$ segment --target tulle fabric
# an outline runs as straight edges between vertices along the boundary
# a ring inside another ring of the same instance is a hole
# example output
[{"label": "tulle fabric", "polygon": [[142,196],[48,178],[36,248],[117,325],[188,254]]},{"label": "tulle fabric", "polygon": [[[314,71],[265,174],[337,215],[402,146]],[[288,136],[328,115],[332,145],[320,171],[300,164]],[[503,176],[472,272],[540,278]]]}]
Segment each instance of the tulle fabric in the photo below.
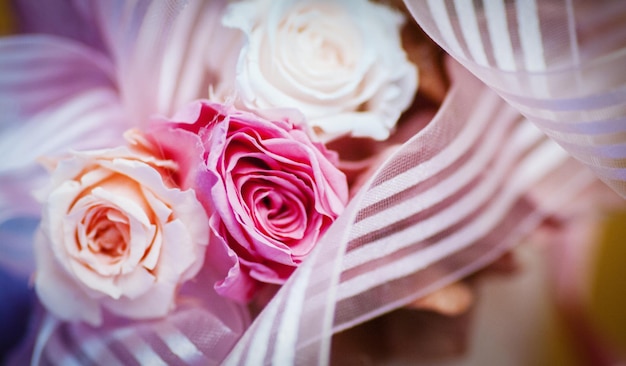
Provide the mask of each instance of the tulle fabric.
[{"label": "tulle fabric", "polygon": [[486,0],[482,1],[460,0],[406,0],[405,2],[418,23],[435,41],[479,78],[495,90],[512,105],[573,156],[586,165],[601,179],[622,196],[626,198],[626,139],[626,75],[623,71],[626,63],[626,6],[620,1],[552,0]]},{"label": "tulle fabric", "polygon": [[[48,314],[44,314],[32,349],[27,349],[24,353],[32,353],[31,363],[37,365],[95,365],[218,365],[239,338],[250,322],[248,313],[239,305],[218,295],[210,285],[217,280],[206,267],[193,281],[184,285],[178,300],[177,309],[166,318],[149,321],[130,321],[112,317],[106,318],[102,327],[94,328],[82,323],[74,323],[60,322]],[[12,361],[16,364],[24,363],[24,359],[17,357]]]}]

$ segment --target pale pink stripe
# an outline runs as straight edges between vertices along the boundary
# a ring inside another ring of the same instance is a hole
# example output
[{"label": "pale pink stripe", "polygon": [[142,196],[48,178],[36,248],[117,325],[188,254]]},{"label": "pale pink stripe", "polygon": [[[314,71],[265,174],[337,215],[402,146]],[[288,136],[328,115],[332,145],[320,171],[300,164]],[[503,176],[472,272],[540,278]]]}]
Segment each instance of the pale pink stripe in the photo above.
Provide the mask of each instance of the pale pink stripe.
[{"label": "pale pink stripe", "polygon": [[[351,297],[375,287],[383,283],[400,278],[425,267],[464,248],[488,233],[501,218],[513,202],[526,190],[559,164],[568,156],[562,151],[547,141],[530,156],[526,158],[510,179],[511,184],[506,186],[504,191],[497,197],[495,202],[491,204],[488,210],[466,227],[447,237],[436,245],[432,245],[415,253],[406,256],[389,264],[348,280],[340,284],[338,292],[341,299]],[[407,235],[390,241],[399,240],[414,242],[414,235]],[[563,155],[562,159],[557,160],[547,159],[547,155],[553,157],[554,153]]]},{"label": "pale pink stripe", "polygon": [[[429,190],[409,199],[404,200],[391,208],[368,217],[354,224],[353,232],[361,234],[371,232],[390,225],[405,218],[413,215],[419,211],[424,210],[442,201],[459,190],[473,179],[476,175],[481,173],[488,161],[493,157],[494,151],[499,148],[499,142],[512,121],[507,124],[503,121],[486,129],[484,140],[475,140],[472,144],[480,143],[476,152],[471,154],[471,158],[450,175]],[[430,172],[428,164],[422,163],[415,168],[415,174],[425,178],[430,178],[437,175],[439,169]],[[436,158],[444,157],[446,152],[442,151]],[[404,174],[396,178],[405,179]],[[432,162],[443,159],[431,159]],[[449,167],[442,164],[442,168]],[[476,139],[480,136],[474,136]]]},{"label": "pale pink stripe", "polygon": [[188,364],[207,364],[210,362],[206,357],[187,336],[183,333],[174,325],[169,322],[158,322],[152,329],[157,336],[167,345],[170,351]]},{"label": "pale pink stripe", "polygon": [[[466,124],[472,128],[463,128],[454,140],[429,160],[421,162],[415,161],[419,164],[403,173],[396,179],[389,179],[369,189],[369,193],[364,199],[362,206],[368,207],[398,192],[406,189],[438,173],[458,159],[471,147],[473,143],[484,131],[489,122],[488,116],[496,110],[502,103],[501,99],[493,93],[486,93],[478,97],[472,111],[467,111],[468,117],[466,121],[454,121],[458,124]],[[456,101],[456,96],[461,92],[457,90],[451,90],[448,99],[440,109],[455,108],[448,105],[449,101]],[[436,124],[431,124],[422,131],[418,137],[426,135],[426,139],[431,136],[425,134],[434,128]],[[512,117],[517,114],[510,111]],[[424,176],[424,171],[430,172]]]},{"label": "pale pink stripe", "polygon": [[539,25],[539,19],[537,11],[537,5],[536,0],[515,0],[518,28],[518,32],[524,57],[525,67],[527,71],[541,71],[546,69],[541,31]]},{"label": "pale pink stripe", "polygon": [[113,337],[122,345],[127,348],[134,358],[142,365],[166,365],[164,361],[160,357],[143,338],[139,335],[137,330],[133,328],[128,328],[113,332]]},{"label": "pale pink stripe", "polygon": [[484,47],[483,46],[480,30],[477,22],[475,9],[472,0],[455,0],[454,3],[459,23],[463,32],[463,36],[466,42],[467,47],[475,62],[482,66],[488,66],[488,63]]},{"label": "pale pink stripe", "polygon": [[516,69],[516,65],[506,15],[504,0],[484,0],[482,2],[484,9],[493,52],[498,68],[507,71],[512,71]]},{"label": "pale pink stripe", "polygon": [[75,344],[78,347],[93,361],[99,364],[110,366],[123,365],[121,362],[108,347],[106,343],[105,344],[103,340],[96,336],[96,337],[93,336],[86,340],[74,339],[80,343]]},{"label": "pale pink stripe", "polygon": [[[541,138],[541,134],[536,132],[533,136],[527,132],[531,131],[523,127],[518,127],[518,132],[512,140],[498,155],[497,165],[493,167],[488,176],[458,201],[436,214],[411,226],[405,230],[395,233],[378,240],[370,242],[363,246],[352,250],[345,256],[344,270],[353,268],[366,262],[371,258],[381,257],[407,247],[419,241],[427,238],[453,225],[471,214],[481,205],[489,199],[498,186],[502,184],[511,165],[521,153]],[[441,194],[442,198],[447,197],[448,191],[438,192],[440,184],[421,194],[425,197]],[[479,166],[475,166],[472,175],[480,173]],[[412,200],[419,201],[419,196]],[[381,214],[387,214],[386,210]]]},{"label": "pale pink stripe", "polygon": [[428,0],[427,3],[432,16],[444,40],[454,52],[462,57],[466,57],[454,33],[446,7],[446,1],[438,0]]}]

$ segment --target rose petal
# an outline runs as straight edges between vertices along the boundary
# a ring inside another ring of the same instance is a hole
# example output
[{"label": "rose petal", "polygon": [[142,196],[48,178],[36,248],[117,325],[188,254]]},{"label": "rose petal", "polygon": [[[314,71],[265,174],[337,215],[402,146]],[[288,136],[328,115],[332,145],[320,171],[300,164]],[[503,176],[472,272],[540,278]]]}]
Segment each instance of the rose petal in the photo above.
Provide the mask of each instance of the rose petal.
[{"label": "rose petal", "polygon": [[138,266],[135,270],[125,275],[116,277],[116,283],[124,297],[133,300],[150,291],[154,291],[152,287],[153,287],[157,278],[148,269],[143,266]]},{"label": "rose petal", "polygon": [[295,2],[243,1],[231,4],[224,18],[224,24],[242,31],[247,41],[239,56],[236,81],[241,106],[251,110],[260,111],[284,107],[296,108],[303,113],[309,126],[314,127],[324,142],[346,135],[364,136],[381,140],[388,138],[400,115],[410,104],[417,88],[417,70],[409,61],[402,47],[400,29],[403,22],[402,15],[386,6],[365,0],[348,0],[340,2],[323,2],[307,1]]},{"label": "rose petal", "polygon": [[[211,214],[210,225],[218,247],[224,247],[230,256],[226,255],[231,266],[223,272],[223,280],[216,283],[216,289],[223,295],[242,301],[248,300],[260,285],[256,282],[283,283],[314,246],[318,238],[341,212],[347,200],[348,193],[345,175],[332,163],[337,161],[336,154],[328,152],[322,144],[312,142],[305,132],[285,118],[270,121],[256,115],[209,101],[200,101],[185,110],[190,112],[181,116],[196,119],[192,121],[171,121],[167,127],[155,126],[156,134],[179,129],[183,141],[194,141],[189,135],[194,134],[203,145],[204,165],[188,171],[189,176],[181,176],[181,181],[194,182],[193,188],[198,191],[207,212]],[[176,144],[172,138],[166,141],[165,157],[184,156],[182,144]],[[160,144],[156,138],[153,143]]]},{"label": "rose petal", "polygon": [[37,271],[35,275],[35,289],[39,298],[46,307],[56,316],[65,320],[80,319],[94,326],[100,325],[102,321],[101,311],[98,302],[88,297],[75,284],[74,280],[61,268],[56,263],[54,259],[54,255],[50,249],[49,244],[41,231],[38,231],[35,238],[35,258],[37,267]]},{"label": "rose petal", "polygon": [[162,282],[158,281],[151,286],[149,291],[140,296],[135,298],[123,297],[114,300],[109,298],[102,299],[103,306],[116,314],[133,319],[145,319],[159,317],[166,315],[169,311],[173,309],[175,305],[174,301],[175,297],[176,283]]}]

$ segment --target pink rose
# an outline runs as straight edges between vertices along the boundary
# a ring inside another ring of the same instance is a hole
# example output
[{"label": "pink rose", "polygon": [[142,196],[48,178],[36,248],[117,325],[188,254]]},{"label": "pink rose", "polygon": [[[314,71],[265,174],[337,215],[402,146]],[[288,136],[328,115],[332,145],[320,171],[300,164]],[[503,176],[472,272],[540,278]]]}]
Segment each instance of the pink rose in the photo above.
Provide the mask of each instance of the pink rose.
[{"label": "pink rose", "polygon": [[[184,158],[188,166],[197,166],[186,170],[195,177],[181,177],[182,181],[191,182],[210,213],[210,222],[215,241],[223,245],[232,261],[224,280],[216,284],[217,291],[222,295],[242,301],[250,300],[262,283],[282,284],[310,252],[320,237],[342,211],[347,201],[348,193],[345,175],[335,166],[337,157],[320,143],[314,143],[304,131],[286,119],[270,121],[247,112],[242,112],[223,105],[202,101],[194,104],[174,118],[175,123],[157,126],[152,134],[153,140],[159,143],[164,151],[175,159]],[[198,154],[194,162],[188,155],[189,150],[203,145],[203,154]]]},{"label": "pink rose", "polygon": [[81,320],[94,325],[102,324],[102,307],[115,314],[131,318],[147,318],[163,316],[174,308],[176,291],[181,283],[194,277],[202,266],[209,235],[207,214],[192,190],[182,191],[171,184],[169,174],[177,167],[172,161],[162,160],[152,156],[135,140],[136,146],[75,153],[69,158],[59,162],[53,172],[51,186],[39,196],[44,206],[42,222],[35,243],[36,268],[35,287],[39,298],[52,313],[64,320]]}]

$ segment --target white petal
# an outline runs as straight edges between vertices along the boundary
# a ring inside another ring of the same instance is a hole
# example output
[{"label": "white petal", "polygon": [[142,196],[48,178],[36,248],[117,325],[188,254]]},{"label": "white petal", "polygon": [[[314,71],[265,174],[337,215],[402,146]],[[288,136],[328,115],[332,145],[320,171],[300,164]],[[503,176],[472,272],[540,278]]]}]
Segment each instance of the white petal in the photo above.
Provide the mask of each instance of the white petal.
[{"label": "white petal", "polygon": [[66,273],[55,261],[55,257],[51,251],[46,239],[39,231],[35,240],[35,257],[37,264],[37,272],[35,276],[35,289],[40,299],[47,309],[60,318],[66,320],[82,320],[92,325],[99,325],[102,321],[102,315],[98,302],[93,299],[88,297],[86,293],[82,291],[80,287],[71,276]]},{"label": "white petal", "polygon": [[134,299],[146,293],[151,287],[155,285],[155,277],[142,266],[138,266],[136,270],[126,275],[118,277],[116,281],[125,298]]},{"label": "white petal", "polygon": [[174,295],[177,284],[164,282],[157,282],[152,286],[148,292],[141,296],[133,299],[123,297],[117,300],[107,299],[103,299],[102,303],[104,307],[116,314],[126,317],[137,319],[141,319],[165,316],[174,306]]}]

